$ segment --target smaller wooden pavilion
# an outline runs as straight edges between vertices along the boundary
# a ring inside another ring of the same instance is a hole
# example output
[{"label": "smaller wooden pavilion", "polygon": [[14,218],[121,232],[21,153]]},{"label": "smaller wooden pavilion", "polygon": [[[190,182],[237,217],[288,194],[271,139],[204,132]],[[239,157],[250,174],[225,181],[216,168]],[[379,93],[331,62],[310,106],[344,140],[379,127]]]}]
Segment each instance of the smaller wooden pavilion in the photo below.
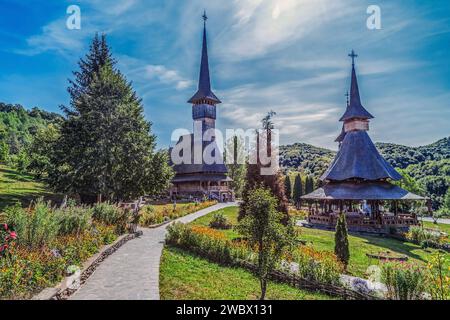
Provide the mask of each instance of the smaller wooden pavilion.
[{"label": "smaller wooden pavilion", "polygon": [[410,226],[418,223],[416,215],[412,213],[400,212],[398,203],[405,202],[428,200],[423,197],[407,191],[391,183],[402,179],[401,175],[381,156],[367,133],[369,129],[369,120],[374,118],[361,104],[354,60],[357,56],[353,50],[350,55],[352,62],[350,101],[348,101],[346,111],[340,120],[343,124],[342,132],[336,140],[339,144],[339,150],[334,160],[328,169],[321,177],[322,187],[301,198],[310,204],[309,208],[308,223],[315,227],[334,229],[338,215],[342,213],[346,215],[348,228],[351,231],[356,231],[380,233],[389,233],[394,228],[398,230],[407,230]]}]

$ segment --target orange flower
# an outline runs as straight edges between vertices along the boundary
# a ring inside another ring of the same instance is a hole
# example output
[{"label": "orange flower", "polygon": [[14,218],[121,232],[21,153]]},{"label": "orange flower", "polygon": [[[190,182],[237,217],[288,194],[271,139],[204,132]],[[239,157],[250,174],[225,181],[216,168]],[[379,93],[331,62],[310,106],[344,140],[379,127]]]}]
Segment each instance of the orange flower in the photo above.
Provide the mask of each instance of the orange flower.
[{"label": "orange flower", "polygon": [[195,225],[191,227],[192,232],[198,234],[207,236],[214,239],[221,240],[226,240],[226,237],[224,233],[220,231],[204,226]]}]

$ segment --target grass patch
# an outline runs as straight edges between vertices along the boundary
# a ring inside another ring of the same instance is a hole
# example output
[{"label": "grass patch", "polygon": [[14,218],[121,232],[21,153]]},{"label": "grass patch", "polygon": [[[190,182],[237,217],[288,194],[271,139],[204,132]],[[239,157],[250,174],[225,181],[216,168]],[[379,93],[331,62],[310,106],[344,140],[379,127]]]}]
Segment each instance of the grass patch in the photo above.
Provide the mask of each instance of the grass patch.
[{"label": "grass patch", "polygon": [[[258,299],[260,294],[259,281],[254,275],[242,268],[236,268],[224,267],[201,258],[176,248],[166,247],[163,251],[161,263],[160,280],[160,294],[162,300],[251,300]],[[322,294],[313,293],[290,287],[289,285],[269,282],[268,286],[267,295],[267,300],[327,300],[332,298]]]},{"label": "grass patch", "polygon": [[[209,227],[209,224],[213,217],[215,213],[219,213],[219,212],[223,214],[234,227],[237,223],[238,207],[227,207],[222,209],[215,211],[197,219],[190,223],[192,225],[198,225],[202,226]],[[222,232],[230,239],[234,239],[240,237],[240,236],[237,232],[232,229],[227,229],[229,230],[220,230],[220,232]]]},{"label": "grass patch", "polygon": [[427,228],[434,229],[438,229],[441,231],[446,233],[450,235],[450,224],[445,224],[441,223],[435,224],[432,222],[424,221],[423,224],[424,227]]},{"label": "grass patch", "polygon": [[27,174],[22,174],[4,165],[0,165],[0,212],[6,207],[14,204],[20,202],[23,206],[27,206],[33,200],[40,197],[50,200],[55,200],[59,197],[48,191],[42,183],[38,182],[31,176]]},{"label": "grass patch", "polygon": [[[350,255],[350,260],[347,272],[354,276],[365,277],[365,272],[370,265],[379,264],[378,260],[368,258],[365,253],[375,253],[388,250],[397,253],[407,255],[410,261],[416,262],[423,265],[426,264],[434,249],[423,249],[419,246],[408,242],[405,242],[394,239],[377,236],[353,235],[349,235]],[[334,252],[334,231],[330,231],[300,227],[302,228],[297,228],[300,232],[299,238],[306,241],[311,244],[314,249]],[[229,207],[221,210],[234,226],[237,222],[238,207]],[[208,226],[215,212],[213,212],[194,221],[190,224]],[[239,234],[232,230],[223,230],[222,232],[231,239],[239,237]],[[450,233],[450,225],[440,224],[438,226],[442,231]],[[430,222],[425,222],[423,226],[427,227],[436,228],[436,225]]]}]

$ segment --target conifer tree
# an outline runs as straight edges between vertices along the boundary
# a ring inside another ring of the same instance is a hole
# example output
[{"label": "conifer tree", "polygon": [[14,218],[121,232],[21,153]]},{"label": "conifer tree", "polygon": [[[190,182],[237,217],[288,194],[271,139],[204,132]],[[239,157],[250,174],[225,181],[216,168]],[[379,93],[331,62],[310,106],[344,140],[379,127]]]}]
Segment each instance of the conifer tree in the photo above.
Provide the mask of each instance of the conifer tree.
[{"label": "conifer tree", "polygon": [[271,153],[271,144],[272,130],[274,127],[271,120],[275,113],[276,112],[270,111],[262,121],[262,125],[265,135],[264,139],[260,139],[260,135],[258,131],[256,132],[257,136],[257,143],[256,150],[254,150],[255,154],[256,163],[250,163],[247,165],[246,180],[245,186],[242,193],[242,201],[240,208],[238,219],[240,220],[246,216],[247,212],[247,206],[249,195],[253,189],[260,187],[268,188],[278,201],[277,211],[284,214],[283,222],[287,224],[289,220],[288,207],[288,201],[286,197],[283,176],[279,170],[275,173],[271,175],[265,175],[261,174],[261,169],[265,166],[262,165],[258,155],[260,148],[260,144],[267,143],[267,152],[270,157]]},{"label": "conifer tree", "polygon": [[309,194],[309,193],[313,192],[314,187],[313,183],[314,185],[313,179],[312,177],[308,175],[306,178],[305,183],[305,194]]},{"label": "conifer tree", "polygon": [[336,226],[335,237],[335,249],[334,251],[337,257],[343,264],[346,269],[350,258],[349,245],[348,238],[348,234],[345,215],[344,213],[341,213],[338,218]]},{"label": "conifer tree", "polygon": [[[233,136],[228,142],[226,146],[225,158],[226,164],[227,162],[228,176],[234,181],[231,181],[230,185],[234,192],[237,198],[241,198],[243,189],[245,184],[245,180],[246,170],[245,159],[240,159],[239,154],[241,152],[243,152],[243,141],[237,136]],[[228,163],[227,158],[229,154],[233,154],[233,163]],[[238,163],[243,162],[245,163]]]},{"label": "conifer tree", "polygon": [[285,190],[286,198],[290,201],[292,198],[292,193],[291,180],[289,175],[288,173],[285,177],[285,181],[284,187],[285,185]]},{"label": "conifer tree", "polygon": [[50,185],[58,192],[79,194],[83,202],[91,202],[103,200],[115,201],[132,199],[147,194],[157,194],[169,186],[172,170],[167,164],[168,156],[165,152],[155,152],[155,137],[151,132],[151,124],[144,118],[142,102],[137,96],[131,85],[115,66],[116,62],[112,57],[104,35],[100,39],[97,34],[85,59],[81,59],[79,63],[80,70],[75,72],[75,80],[70,82],[69,92],[71,97],[70,107],[62,108],[67,117],[61,127],[61,133],[53,160],[56,165],[49,178]]},{"label": "conifer tree", "polygon": [[301,198],[303,195],[303,188],[300,174],[297,174],[294,181],[293,196],[293,200],[295,204],[298,209],[300,208]]}]

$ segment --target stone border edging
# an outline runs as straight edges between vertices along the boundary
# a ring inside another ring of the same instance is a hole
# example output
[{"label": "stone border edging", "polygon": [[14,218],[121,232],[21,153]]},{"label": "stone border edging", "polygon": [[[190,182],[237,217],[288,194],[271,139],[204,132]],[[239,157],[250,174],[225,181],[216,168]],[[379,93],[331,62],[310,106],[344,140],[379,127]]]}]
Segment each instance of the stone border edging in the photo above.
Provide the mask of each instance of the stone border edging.
[{"label": "stone border edging", "polygon": [[76,289],[67,288],[67,283],[68,277],[66,277],[56,286],[51,288],[47,288],[43,290],[38,294],[34,296],[31,300],[66,300],[82,286],[94,272],[101,262],[111,255],[127,242],[136,238],[142,235],[142,230],[135,233],[122,235],[113,243],[105,246],[96,254],[83,263],[83,269],[80,276],[80,286]]}]

